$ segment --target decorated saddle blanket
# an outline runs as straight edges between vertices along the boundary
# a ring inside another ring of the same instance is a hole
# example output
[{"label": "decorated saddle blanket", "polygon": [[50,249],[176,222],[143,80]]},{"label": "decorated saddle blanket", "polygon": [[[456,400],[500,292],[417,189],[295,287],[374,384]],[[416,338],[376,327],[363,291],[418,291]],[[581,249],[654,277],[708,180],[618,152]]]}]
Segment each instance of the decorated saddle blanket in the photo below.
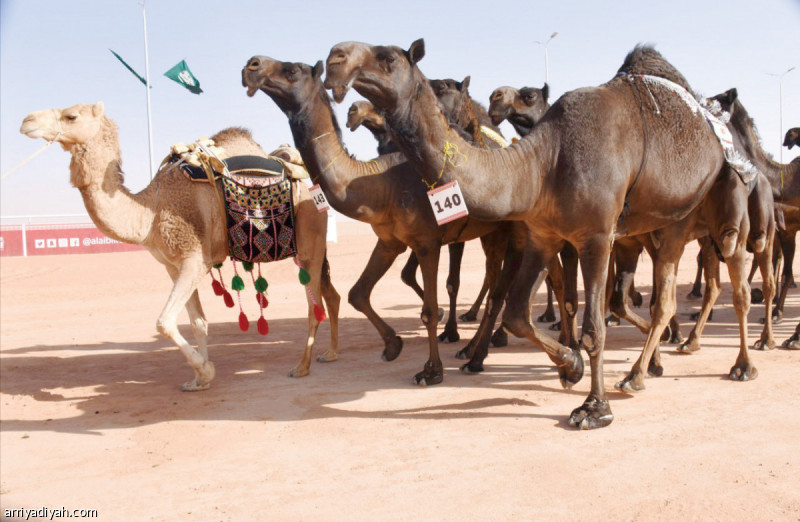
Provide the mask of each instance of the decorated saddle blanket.
[{"label": "decorated saddle blanket", "polygon": [[738,151],[735,149],[732,136],[726,124],[730,115],[721,110],[718,105],[714,107],[706,100],[702,103],[683,87],[666,79],[657,76],[643,75],[634,75],[642,80],[645,84],[662,86],[673,92],[691,109],[694,114],[700,113],[709,124],[721,146],[726,161],[739,175],[743,182],[750,187],[758,176],[758,169]]},{"label": "decorated saddle blanket", "polygon": [[[229,240],[230,256],[235,260],[254,263],[276,261],[295,256],[297,252],[293,189],[293,179],[302,178],[305,169],[295,150],[283,145],[268,157],[249,155],[225,157],[224,150],[215,146],[212,140],[205,139],[188,146],[181,144],[173,146],[171,153],[162,164],[176,162],[190,181],[212,182],[219,186],[226,216]],[[292,168],[284,168],[291,163]]]}]

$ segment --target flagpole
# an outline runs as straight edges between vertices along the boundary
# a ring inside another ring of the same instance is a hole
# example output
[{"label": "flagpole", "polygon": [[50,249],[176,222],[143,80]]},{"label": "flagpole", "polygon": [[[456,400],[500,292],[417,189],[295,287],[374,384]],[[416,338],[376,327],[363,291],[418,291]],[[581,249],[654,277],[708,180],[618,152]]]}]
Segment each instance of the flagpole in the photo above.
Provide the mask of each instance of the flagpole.
[{"label": "flagpole", "polygon": [[142,6],[144,37],[145,67],[146,90],[147,102],[148,132],[149,156],[149,163],[150,179],[152,180],[154,176],[153,169],[153,145],[152,134],[151,111],[150,93],[149,74],[149,61],[147,41],[146,13],[145,10],[145,0],[142,0]]}]

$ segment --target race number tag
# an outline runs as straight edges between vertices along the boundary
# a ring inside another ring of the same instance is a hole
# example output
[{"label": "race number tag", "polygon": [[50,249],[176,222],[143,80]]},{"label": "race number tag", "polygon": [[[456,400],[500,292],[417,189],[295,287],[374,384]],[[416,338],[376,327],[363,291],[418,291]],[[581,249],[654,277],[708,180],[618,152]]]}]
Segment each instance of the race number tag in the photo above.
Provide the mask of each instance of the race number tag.
[{"label": "race number tag", "polygon": [[442,225],[457,219],[468,215],[468,211],[457,181],[454,180],[428,192],[429,200],[438,224]]},{"label": "race number tag", "polygon": [[317,209],[319,213],[325,212],[330,209],[330,207],[324,194],[318,183],[308,188]]}]

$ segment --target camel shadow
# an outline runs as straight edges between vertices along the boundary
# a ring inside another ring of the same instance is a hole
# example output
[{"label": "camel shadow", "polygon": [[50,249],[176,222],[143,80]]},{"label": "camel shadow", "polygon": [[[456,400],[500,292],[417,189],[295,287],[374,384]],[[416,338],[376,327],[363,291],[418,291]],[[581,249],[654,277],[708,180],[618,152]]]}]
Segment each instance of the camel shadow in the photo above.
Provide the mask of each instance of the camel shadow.
[{"label": "camel shadow", "polygon": [[[379,360],[384,345],[363,319],[340,319],[340,359],[333,363],[312,362],[310,376],[294,380],[286,374],[298,362],[305,339],[306,318],[270,320],[271,335],[263,337],[254,332],[240,332],[237,322],[215,323],[210,326],[209,353],[216,366],[216,377],[210,390],[198,393],[181,393],[179,384],[192,376],[182,354],[168,341],[155,336],[144,342],[103,343],[84,345],[36,345],[3,351],[0,392],[11,401],[70,404],[43,408],[40,418],[3,418],[2,431],[11,432],[47,431],[99,435],[102,431],[175,421],[298,421],[328,417],[430,419],[517,417],[550,419],[566,429],[568,411],[561,415],[547,415],[529,411],[539,406],[531,401],[507,396],[509,392],[537,391],[573,394],[578,399],[586,394],[562,389],[552,364],[493,364],[487,359],[486,371],[477,375],[464,375],[458,370],[463,362],[442,349],[446,381],[427,391],[412,384],[412,376],[421,369],[428,355],[427,338],[418,318],[392,318],[391,322],[406,342],[401,356],[390,364]],[[362,399],[370,392],[381,390],[410,391],[409,403],[416,403],[415,394],[433,393],[444,400],[431,406],[428,394],[425,405],[404,408],[380,407],[364,411],[347,404]],[[452,390],[473,388],[488,390],[489,398],[452,400]],[[316,353],[321,353],[328,348],[328,326],[324,323],[318,331]],[[497,412],[497,406],[522,406],[517,413]],[[498,353],[520,351],[520,346],[492,350]],[[182,333],[191,338],[189,326],[183,326]]]}]

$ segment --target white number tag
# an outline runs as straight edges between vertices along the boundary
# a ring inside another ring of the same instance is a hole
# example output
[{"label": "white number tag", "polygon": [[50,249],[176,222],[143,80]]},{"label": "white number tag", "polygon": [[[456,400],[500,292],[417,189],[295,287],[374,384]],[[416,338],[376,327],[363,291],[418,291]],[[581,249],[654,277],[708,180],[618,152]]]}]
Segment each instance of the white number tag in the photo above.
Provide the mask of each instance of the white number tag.
[{"label": "white number tag", "polygon": [[309,188],[310,193],[317,209],[319,213],[325,212],[330,209],[330,207],[324,194],[318,183]]},{"label": "white number tag", "polygon": [[442,225],[451,221],[468,215],[468,210],[458,184],[455,180],[427,192],[429,200],[438,224]]}]

